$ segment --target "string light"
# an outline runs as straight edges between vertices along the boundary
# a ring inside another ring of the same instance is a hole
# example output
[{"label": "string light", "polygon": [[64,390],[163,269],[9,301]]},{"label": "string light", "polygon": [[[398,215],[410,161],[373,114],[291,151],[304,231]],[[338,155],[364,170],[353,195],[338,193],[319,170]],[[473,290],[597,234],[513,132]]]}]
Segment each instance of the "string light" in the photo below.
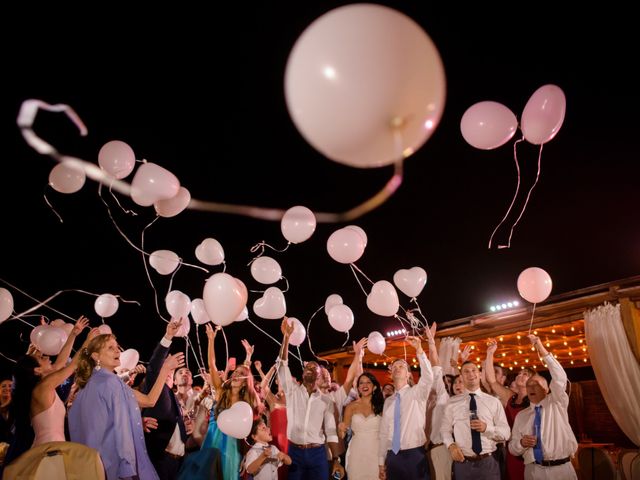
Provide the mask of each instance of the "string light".
[{"label": "string light", "polygon": [[556,330],[554,329],[552,329],[552,333],[555,334],[556,332]]}]

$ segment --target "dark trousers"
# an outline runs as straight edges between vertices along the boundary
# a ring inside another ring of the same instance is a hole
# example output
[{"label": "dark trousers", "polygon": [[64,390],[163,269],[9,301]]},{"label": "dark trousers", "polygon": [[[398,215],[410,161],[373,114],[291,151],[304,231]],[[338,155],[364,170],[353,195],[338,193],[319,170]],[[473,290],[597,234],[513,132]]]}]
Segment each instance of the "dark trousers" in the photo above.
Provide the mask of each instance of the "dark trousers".
[{"label": "dark trousers", "polygon": [[314,448],[304,449],[299,448],[289,443],[288,453],[292,460],[292,464],[288,468],[288,480],[327,480],[329,473],[327,459],[327,452],[325,446],[322,446]]},{"label": "dark trousers", "polygon": [[397,455],[390,451],[387,452],[385,464],[386,468],[386,478],[389,480],[429,480],[430,478],[426,452],[423,447],[417,447],[412,449],[400,450]]},{"label": "dark trousers", "polygon": [[153,464],[156,470],[160,480],[173,480],[177,478],[179,471],[184,459],[184,457],[177,458],[165,452],[158,457],[153,459]]},{"label": "dark trousers", "polygon": [[454,476],[456,480],[500,480],[500,467],[493,455],[490,455],[477,461],[466,460],[462,462],[453,461],[453,466]]}]

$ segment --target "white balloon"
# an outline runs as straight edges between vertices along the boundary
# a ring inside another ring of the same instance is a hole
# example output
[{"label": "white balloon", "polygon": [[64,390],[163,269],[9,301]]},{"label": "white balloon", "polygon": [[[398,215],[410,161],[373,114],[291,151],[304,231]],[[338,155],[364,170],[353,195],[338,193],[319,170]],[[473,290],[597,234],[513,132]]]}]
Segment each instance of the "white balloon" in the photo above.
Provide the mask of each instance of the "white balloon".
[{"label": "white balloon", "polygon": [[8,290],[4,288],[0,288],[0,323],[1,323],[8,319],[11,315],[13,311],[14,305],[12,294]]},{"label": "white balloon", "polygon": [[149,162],[141,165],[137,170],[131,184],[131,197],[134,202],[141,206],[149,206],[158,201],[173,198],[178,194],[180,186],[180,182],[174,174],[162,167],[153,163]]},{"label": "white balloon", "polygon": [[552,288],[552,280],[548,273],[544,270],[538,267],[530,267],[521,272],[517,281],[517,288],[522,298],[532,303],[539,303],[545,300],[550,295]]},{"label": "white balloon", "polygon": [[367,298],[367,306],[372,312],[382,316],[392,316],[396,314],[399,307],[399,301],[397,293],[395,289],[391,283],[385,280],[381,280],[374,284],[370,293]]},{"label": "white balloon", "polygon": [[281,230],[284,237],[290,242],[296,244],[303,242],[310,238],[314,232],[316,227],[316,220],[315,216],[311,210],[302,206],[295,206],[286,211],[281,221]]},{"label": "white balloon", "polygon": [[253,412],[251,406],[247,403],[243,401],[238,401],[228,408],[220,412],[217,422],[218,428],[224,433],[234,438],[243,439],[247,437],[251,431],[253,420]]},{"label": "white balloon", "polygon": [[361,227],[354,225],[349,225],[344,228],[353,230],[359,233],[361,236],[363,240],[364,247],[366,248],[366,246],[368,242],[368,238],[366,232]]},{"label": "white balloon", "polygon": [[74,324],[69,323],[65,323],[61,328],[64,330],[67,336],[70,335],[70,334],[74,327]]},{"label": "white balloon", "polygon": [[67,339],[67,335],[63,329],[46,325],[39,333],[36,340],[35,345],[39,351],[46,355],[53,356],[59,354]]},{"label": "white balloon", "polygon": [[343,228],[332,233],[327,242],[327,250],[330,256],[339,263],[348,264],[353,263],[361,257],[365,249],[365,241],[360,233],[353,229]]},{"label": "white balloon", "polygon": [[256,300],[253,305],[253,309],[257,316],[264,319],[278,319],[283,317],[286,312],[286,302],[282,291],[276,287],[269,287],[264,293],[262,297]]},{"label": "white balloon", "polygon": [[245,306],[240,314],[235,321],[238,322],[246,320],[248,317],[248,310],[246,306]]},{"label": "white balloon", "polygon": [[116,313],[118,309],[119,305],[118,299],[114,295],[106,293],[98,296],[94,304],[94,308],[96,313],[101,317],[105,318],[110,317]]},{"label": "white balloon", "polygon": [[280,266],[277,261],[270,257],[266,256],[262,256],[255,259],[251,264],[251,274],[255,280],[263,284],[272,284],[278,281],[282,276],[282,271]]},{"label": "white balloon", "polygon": [[100,150],[98,154],[98,162],[101,168],[102,168],[117,179],[122,179],[128,176],[133,170],[135,166],[135,155],[133,149],[125,142],[114,140],[106,143]]},{"label": "white balloon", "polygon": [[324,310],[326,315],[328,316],[330,311],[334,306],[343,304],[343,300],[341,296],[337,294],[332,294],[327,297],[327,298],[325,302]]},{"label": "white balloon", "polygon": [[173,217],[179,214],[187,207],[191,200],[191,195],[188,189],[184,187],[180,187],[178,192],[174,197],[167,199],[159,200],[154,203],[154,208],[159,216],[167,218]]},{"label": "white balloon", "polygon": [[351,309],[348,306],[340,304],[342,305],[336,305],[330,309],[328,316],[329,323],[335,330],[341,332],[345,332],[349,331],[352,327],[354,323],[354,315]]},{"label": "white balloon", "polygon": [[99,331],[101,335],[103,335],[112,334],[112,330],[110,326],[106,324],[101,324],[98,328]]},{"label": "white balloon", "polygon": [[384,351],[386,347],[386,343],[385,339],[381,333],[377,331],[373,331],[368,335],[367,347],[371,353],[381,355]]},{"label": "white balloon", "polygon": [[169,275],[178,267],[180,260],[177,254],[169,250],[155,250],[149,257],[149,263],[160,275]]},{"label": "white balloon", "polygon": [[427,273],[422,267],[413,267],[410,269],[400,269],[394,274],[393,281],[397,288],[409,297],[414,298],[420,294],[427,282]]},{"label": "white balloon", "polygon": [[133,349],[127,349],[120,353],[120,366],[117,368],[121,371],[128,371],[134,368],[138,364],[139,360],[139,354],[137,350]]},{"label": "white balloon", "polygon": [[245,285],[239,280],[226,273],[216,273],[206,281],[203,294],[203,299],[207,313],[212,322],[217,325],[224,326],[228,325],[234,322],[245,306],[248,298],[248,293]]},{"label": "white balloon", "polygon": [[206,238],[196,247],[195,254],[196,258],[201,262],[207,265],[217,265],[222,263],[225,258],[224,250],[220,242],[213,238]]},{"label": "white balloon", "polygon": [[289,339],[290,345],[297,346],[301,345],[304,341],[306,337],[306,330],[302,323],[298,319],[294,317],[288,317],[288,323],[294,325],[294,329]]},{"label": "white balloon", "polygon": [[171,316],[177,319],[187,317],[188,314],[191,308],[191,299],[185,294],[178,290],[173,290],[166,295],[165,304],[167,310]]},{"label": "white balloon", "polygon": [[49,185],[58,192],[67,194],[79,191],[85,183],[86,177],[84,170],[69,165],[63,162],[54,166],[49,175]]},{"label": "white balloon", "polygon": [[198,325],[203,325],[211,321],[206,311],[203,299],[197,298],[191,301],[191,315],[194,321]]}]

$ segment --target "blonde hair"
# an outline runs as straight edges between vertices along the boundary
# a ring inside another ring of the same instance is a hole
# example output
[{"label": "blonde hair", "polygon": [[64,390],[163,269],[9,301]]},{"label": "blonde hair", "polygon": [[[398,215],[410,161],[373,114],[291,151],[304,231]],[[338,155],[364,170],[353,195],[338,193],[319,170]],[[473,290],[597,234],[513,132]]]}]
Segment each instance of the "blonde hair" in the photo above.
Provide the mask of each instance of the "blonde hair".
[{"label": "blonde hair", "polygon": [[[253,377],[248,367],[242,365],[235,369],[234,372],[242,369],[246,371],[245,380],[245,384],[240,390],[240,401],[245,401],[251,406],[254,411],[254,416],[261,413],[263,405],[255,389]],[[231,393],[231,375],[225,380],[219,390],[219,395],[215,409],[216,419],[220,412],[229,408],[232,406]]]},{"label": "blonde hair", "polygon": [[99,335],[92,339],[87,346],[82,350],[76,371],[76,379],[75,381],[78,386],[78,390],[84,388],[92,374],[96,365],[96,361],[91,357],[92,353],[100,351],[109,340],[117,338],[111,334],[102,334],[104,335]]}]

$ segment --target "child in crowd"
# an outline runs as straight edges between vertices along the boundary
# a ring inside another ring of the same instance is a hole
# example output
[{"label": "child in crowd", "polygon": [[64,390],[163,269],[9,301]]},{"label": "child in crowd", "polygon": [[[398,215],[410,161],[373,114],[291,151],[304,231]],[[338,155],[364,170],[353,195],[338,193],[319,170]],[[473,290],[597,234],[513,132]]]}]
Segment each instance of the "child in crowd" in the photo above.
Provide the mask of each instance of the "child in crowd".
[{"label": "child in crowd", "polygon": [[262,416],[254,422],[250,435],[253,445],[245,456],[244,463],[247,473],[251,475],[254,480],[277,480],[278,476],[277,472],[279,467],[284,464],[289,466],[292,461],[288,455],[282,452],[275,446],[268,443],[272,441],[271,430],[266,424]]}]

